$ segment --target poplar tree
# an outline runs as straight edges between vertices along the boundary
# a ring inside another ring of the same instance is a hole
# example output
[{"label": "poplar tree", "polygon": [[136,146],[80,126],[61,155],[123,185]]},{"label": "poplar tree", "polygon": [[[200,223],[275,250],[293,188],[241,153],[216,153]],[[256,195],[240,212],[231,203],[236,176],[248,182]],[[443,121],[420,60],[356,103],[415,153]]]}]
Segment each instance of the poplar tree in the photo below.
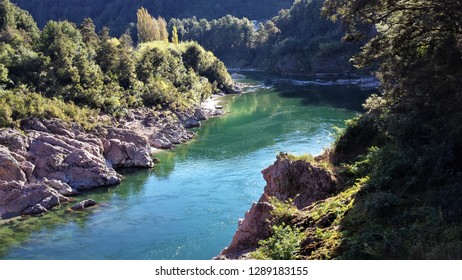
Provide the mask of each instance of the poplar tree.
[{"label": "poplar tree", "polygon": [[176,46],[178,46],[179,42],[177,29],[176,26],[174,26],[172,32],[172,43]]},{"label": "poplar tree", "polygon": [[159,28],[159,32],[160,38],[158,39],[169,42],[168,41],[168,38],[167,23],[165,19],[159,16],[157,20]]},{"label": "poplar tree", "polygon": [[140,43],[158,40],[160,39],[159,23],[155,18],[151,16],[145,8],[140,8],[137,13],[137,21],[138,39]]}]

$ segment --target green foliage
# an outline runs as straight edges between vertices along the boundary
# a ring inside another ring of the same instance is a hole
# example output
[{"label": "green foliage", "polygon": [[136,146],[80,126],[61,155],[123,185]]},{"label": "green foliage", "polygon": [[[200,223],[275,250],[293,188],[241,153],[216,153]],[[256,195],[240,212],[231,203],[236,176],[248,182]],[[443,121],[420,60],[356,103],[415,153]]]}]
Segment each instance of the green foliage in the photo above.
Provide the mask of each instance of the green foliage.
[{"label": "green foliage", "polygon": [[90,129],[96,126],[96,124],[90,121],[96,119],[97,115],[97,111],[79,107],[71,103],[66,103],[61,100],[54,98],[52,99],[46,98],[39,94],[30,92],[24,88],[19,88],[15,90],[0,90],[0,99],[2,102],[0,105],[0,127],[14,126],[18,126],[20,120],[31,117],[44,118],[58,118],[67,121],[71,121],[79,123],[86,129]]},{"label": "green foliage", "polygon": [[[288,71],[303,71],[308,72],[313,71],[310,66],[316,61],[333,57],[341,57],[348,68],[348,61],[343,57],[349,57],[359,48],[357,44],[341,42],[343,31],[340,25],[332,23],[320,17],[320,10],[323,0],[300,0],[294,2],[290,9],[280,11],[278,15],[269,20],[258,22],[257,26],[247,18],[240,19],[229,15],[218,19],[211,20],[191,18],[170,20],[170,29],[176,25],[183,40],[194,40],[213,52],[228,64],[240,67],[256,67],[283,72]],[[286,60],[296,56],[298,70],[291,66],[287,69],[280,69],[281,60]],[[334,69],[331,71],[344,71],[341,69]]]},{"label": "green foliage", "polygon": [[299,212],[295,205],[294,204],[294,199],[289,199],[285,202],[281,201],[275,197],[270,197],[269,201],[273,208],[270,213],[274,220],[275,224],[280,224],[284,222],[289,222],[294,218],[296,217]]},{"label": "green foliage", "polygon": [[311,154],[307,154],[297,155],[289,154],[288,157],[290,160],[295,161],[300,160],[308,162],[313,162],[315,160],[313,156]]},{"label": "green foliage", "polygon": [[298,228],[292,228],[291,226],[284,224],[272,226],[273,235],[267,239],[259,242],[260,247],[256,251],[251,253],[250,257],[254,259],[271,260],[295,260],[299,258],[300,245],[302,240],[304,236]]},{"label": "green foliage", "polygon": [[366,101],[365,107],[369,112],[349,123],[345,132],[336,143],[334,159],[345,167],[345,173],[353,179],[365,175],[371,177],[368,184],[358,195],[354,206],[340,223],[345,230],[338,254],[340,258],[369,259],[456,259],[462,257],[462,235],[453,233],[460,229],[461,181],[460,175],[462,159],[461,146],[462,132],[460,125],[462,118],[459,108],[462,101],[462,47],[460,33],[462,11],[460,1],[419,0],[389,1],[384,5],[379,1],[361,1],[325,0],[324,13],[334,19],[340,19],[351,27],[344,40],[356,40],[364,35],[362,25],[366,23],[375,25],[377,33],[352,60],[359,67],[378,65],[377,75],[381,81],[381,94],[373,96]]},{"label": "green foliage", "polygon": [[175,46],[178,46],[179,42],[178,33],[176,26],[173,26],[172,32],[172,36],[171,41]]}]

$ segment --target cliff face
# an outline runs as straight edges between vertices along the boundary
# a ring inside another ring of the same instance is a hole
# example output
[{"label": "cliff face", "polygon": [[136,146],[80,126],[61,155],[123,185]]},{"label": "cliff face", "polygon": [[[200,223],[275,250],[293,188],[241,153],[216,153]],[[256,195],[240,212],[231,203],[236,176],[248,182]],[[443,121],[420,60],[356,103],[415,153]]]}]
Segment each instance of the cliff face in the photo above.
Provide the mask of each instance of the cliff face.
[{"label": "cliff face", "polygon": [[191,139],[194,135],[187,128],[200,125],[200,121],[222,112],[210,111],[199,109],[186,113],[158,112],[148,109],[141,109],[131,112],[122,120],[116,121],[112,118],[105,127],[100,127],[88,133],[78,124],[68,124],[56,119],[26,119],[21,124],[22,131],[11,129],[0,129],[0,220],[14,217],[19,215],[40,214],[57,205],[70,200],[66,197],[80,191],[103,186],[115,185],[121,182],[121,177],[114,169],[123,168],[150,168],[154,166],[151,156],[155,149],[167,149]]},{"label": "cliff face", "polygon": [[263,194],[257,203],[254,203],[250,210],[246,214],[244,219],[240,221],[236,232],[230,245],[221,252],[217,259],[233,259],[246,258],[246,254],[256,249],[260,240],[268,238],[271,233],[270,229],[272,225],[271,212],[274,208],[271,204],[269,198],[274,197],[281,201],[293,200],[293,204],[300,210],[305,208],[311,205],[315,202],[326,198],[337,192],[339,184],[337,176],[332,172],[318,165],[316,162],[322,160],[321,156],[312,163],[302,160],[293,160],[286,154],[281,153],[277,158],[275,163],[262,171],[263,176],[267,183]]}]

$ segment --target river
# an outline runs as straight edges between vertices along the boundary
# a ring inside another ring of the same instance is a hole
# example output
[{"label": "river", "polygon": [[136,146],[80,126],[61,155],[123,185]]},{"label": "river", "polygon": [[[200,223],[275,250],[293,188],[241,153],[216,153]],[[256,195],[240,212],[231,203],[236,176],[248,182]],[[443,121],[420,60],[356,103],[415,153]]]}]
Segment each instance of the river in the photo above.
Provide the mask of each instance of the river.
[{"label": "river", "polygon": [[329,81],[302,81],[278,78],[251,71],[242,82],[246,84],[246,94],[223,97],[222,101],[225,110],[230,112],[226,116],[209,120],[197,132],[197,137],[189,143],[157,155],[161,161],[152,171],[138,171],[124,174],[124,181],[118,187],[105,188],[83,193],[76,197],[77,202],[91,197],[100,203],[98,208],[81,212],[67,212],[68,204],[54,210],[41,217],[22,218],[0,225],[0,259],[153,259],[157,260],[190,259],[211,259],[229,244],[236,229],[238,221],[262,193],[265,184],[260,171],[273,162],[280,151],[298,154],[308,153],[319,154],[333,142],[333,126],[342,127],[345,120],[354,117],[361,109],[361,105],[371,90],[362,90],[357,86],[340,85]]}]

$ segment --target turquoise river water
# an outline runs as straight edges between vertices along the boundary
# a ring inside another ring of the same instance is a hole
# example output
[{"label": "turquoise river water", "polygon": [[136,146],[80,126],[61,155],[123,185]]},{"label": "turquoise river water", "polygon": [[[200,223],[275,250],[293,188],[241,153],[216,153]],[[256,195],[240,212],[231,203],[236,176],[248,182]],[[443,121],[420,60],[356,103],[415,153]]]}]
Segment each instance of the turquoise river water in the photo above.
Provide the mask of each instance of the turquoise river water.
[{"label": "turquoise river water", "polygon": [[153,259],[157,260],[174,259],[211,259],[229,244],[236,229],[238,220],[262,194],[265,184],[260,171],[274,162],[277,154],[281,151],[299,154],[307,153],[318,154],[332,143],[334,126],[343,127],[345,120],[354,117],[361,109],[361,105],[370,92],[356,86],[336,85],[330,81],[302,81],[272,77],[257,72],[245,73],[246,94],[223,97],[222,103],[229,112],[226,116],[209,120],[197,132],[197,137],[191,142],[169,151],[157,154],[161,161],[153,170],[128,173],[120,186],[108,188],[103,188],[81,194],[75,199],[79,201],[91,197],[100,203],[99,207],[88,211],[71,213],[65,211],[70,205],[64,205],[41,217],[21,218],[0,225],[0,259]]}]

